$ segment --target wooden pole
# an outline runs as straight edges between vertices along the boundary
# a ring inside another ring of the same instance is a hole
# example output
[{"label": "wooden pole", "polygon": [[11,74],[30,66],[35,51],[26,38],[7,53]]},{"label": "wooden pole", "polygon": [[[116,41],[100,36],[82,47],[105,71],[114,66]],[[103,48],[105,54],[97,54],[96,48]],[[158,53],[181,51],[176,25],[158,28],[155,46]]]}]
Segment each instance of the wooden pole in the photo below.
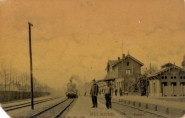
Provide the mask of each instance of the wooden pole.
[{"label": "wooden pole", "polygon": [[33,78],[32,65],[32,56],[31,43],[31,26],[33,26],[33,23],[32,25],[29,21],[28,23],[29,29],[29,45],[30,59],[30,75],[31,89],[31,108],[34,109],[34,100],[33,87]]}]

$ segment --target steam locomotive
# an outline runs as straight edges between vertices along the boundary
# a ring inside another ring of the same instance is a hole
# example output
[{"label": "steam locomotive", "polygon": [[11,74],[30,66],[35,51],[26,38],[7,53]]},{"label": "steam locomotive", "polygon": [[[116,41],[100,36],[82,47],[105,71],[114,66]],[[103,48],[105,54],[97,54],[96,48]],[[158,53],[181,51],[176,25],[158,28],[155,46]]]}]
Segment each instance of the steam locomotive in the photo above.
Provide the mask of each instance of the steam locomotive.
[{"label": "steam locomotive", "polygon": [[72,80],[69,81],[71,82],[67,84],[67,86],[66,97],[71,98],[78,98],[78,90],[76,89],[76,85],[72,83]]}]

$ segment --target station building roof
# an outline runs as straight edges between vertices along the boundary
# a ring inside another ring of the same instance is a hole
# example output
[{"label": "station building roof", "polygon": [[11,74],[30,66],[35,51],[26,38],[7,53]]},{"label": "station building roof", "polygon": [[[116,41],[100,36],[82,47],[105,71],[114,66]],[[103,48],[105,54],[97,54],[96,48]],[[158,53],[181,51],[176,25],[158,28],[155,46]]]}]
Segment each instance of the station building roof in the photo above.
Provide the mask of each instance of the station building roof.
[{"label": "station building roof", "polygon": [[138,63],[142,66],[144,65],[144,64],[129,54],[127,56],[119,60],[111,66],[113,66],[113,67],[120,63],[128,58],[130,58]]},{"label": "station building roof", "polygon": [[154,77],[160,75],[165,72],[168,71],[173,68],[177,69],[181,69],[180,70],[185,72],[185,69],[182,68],[175,65],[175,64],[168,63],[166,64],[165,64],[160,67],[163,67],[159,70],[155,72],[148,75],[147,78]]}]

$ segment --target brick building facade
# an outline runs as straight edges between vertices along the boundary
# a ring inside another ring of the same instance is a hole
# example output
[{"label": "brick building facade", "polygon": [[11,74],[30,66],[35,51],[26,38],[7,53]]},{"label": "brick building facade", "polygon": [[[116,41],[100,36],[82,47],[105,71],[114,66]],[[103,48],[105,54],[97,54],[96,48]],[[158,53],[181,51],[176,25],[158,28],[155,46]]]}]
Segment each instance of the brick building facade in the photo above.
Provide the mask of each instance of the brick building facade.
[{"label": "brick building facade", "polygon": [[125,92],[132,92],[134,91],[133,88],[134,85],[137,80],[136,81],[136,76],[141,75],[141,68],[144,64],[129,54],[126,57],[124,53],[122,56],[122,58],[118,57],[118,60],[108,60],[107,67],[106,66],[107,73],[104,79],[104,80],[108,79],[115,78],[115,82],[114,80],[113,84],[114,92],[117,88],[118,94],[120,91]]}]

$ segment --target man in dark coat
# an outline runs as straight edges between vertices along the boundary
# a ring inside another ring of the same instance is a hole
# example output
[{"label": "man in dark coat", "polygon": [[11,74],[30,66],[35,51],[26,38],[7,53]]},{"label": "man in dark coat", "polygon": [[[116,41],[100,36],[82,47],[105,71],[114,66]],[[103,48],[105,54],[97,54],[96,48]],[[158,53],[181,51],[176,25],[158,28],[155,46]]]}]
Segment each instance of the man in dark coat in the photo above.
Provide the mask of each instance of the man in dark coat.
[{"label": "man in dark coat", "polygon": [[119,90],[120,96],[122,96],[122,91],[121,86]]},{"label": "man in dark coat", "polygon": [[107,83],[106,81],[107,85],[105,88],[105,95],[106,105],[107,109],[112,108],[111,101],[112,95],[112,91],[111,84],[108,80]]},{"label": "man in dark coat", "polygon": [[90,94],[92,98],[92,102],[93,104],[92,108],[96,108],[95,107],[97,108],[98,104],[97,103],[97,98],[99,90],[99,87],[96,83],[95,78],[93,81],[93,84],[91,88]]}]

